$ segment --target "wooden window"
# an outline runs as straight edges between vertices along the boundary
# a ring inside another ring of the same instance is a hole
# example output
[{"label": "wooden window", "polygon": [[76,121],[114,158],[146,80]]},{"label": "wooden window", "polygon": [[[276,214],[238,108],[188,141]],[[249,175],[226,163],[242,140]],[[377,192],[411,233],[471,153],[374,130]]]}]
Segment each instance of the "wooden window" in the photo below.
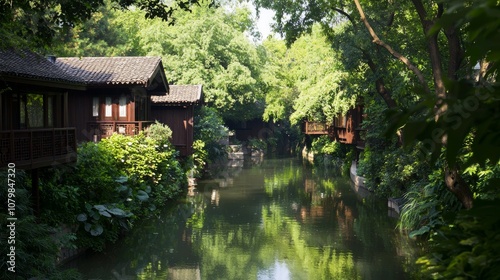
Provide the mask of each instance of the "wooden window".
[{"label": "wooden window", "polygon": [[95,97],[93,98],[92,111],[93,112],[92,115],[94,117],[98,117],[99,115],[99,104],[100,102],[99,97]]},{"label": "wooden window", "polygon": [[39,128],[44,127],[44,98],[42,94],[23,94],[20,99],[20,124],[21,128]]},{"label": "wooden window", "polygon": [[121,96],[119,99],[119,117],[126,117],[127,115],[127,98],[125,96]]},{"label": "wooden window", "polygon": [[338,127],[346,127],[347,123],[347,119],[346,116],[339,114],[335,119],[335,126]]},{"label": "wooden window", "polygon": [[110,97],[106,97],[105,100],[105,117],[110,117],[114,116],[112,114],[112,98]]}]

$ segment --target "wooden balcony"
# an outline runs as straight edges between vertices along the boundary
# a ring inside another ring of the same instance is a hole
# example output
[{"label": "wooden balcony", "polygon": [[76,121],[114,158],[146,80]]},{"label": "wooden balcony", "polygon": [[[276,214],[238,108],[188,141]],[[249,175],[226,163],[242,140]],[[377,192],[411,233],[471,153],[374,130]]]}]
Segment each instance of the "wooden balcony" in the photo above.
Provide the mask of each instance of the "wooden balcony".
[{"label": "wooden balcony", "polygon": [[90,133],[90,135],[94,135],[94,139],[98,140],[109,137],[115,133],[126,135],[130,136],[139,134],[139,132],[145,129],[151,125],[154,121],[98,121],[87,123],[87,128]]},{"label": "wooden balcony", "polygon": [[31,169],[56,165],[76,161],[76,137],[75,128],[53,128],[51,129],[30,129],[20,130],[0,131],[0,167],[5,167],[9,163],[15,163],[17,169]]},{"label": "wooden balcony", "polygon": [[306,121],[305,124],[305,134],[312,135],[325,135],[329,134],[329,127],[324,123],[316,122],[312,122]]}]

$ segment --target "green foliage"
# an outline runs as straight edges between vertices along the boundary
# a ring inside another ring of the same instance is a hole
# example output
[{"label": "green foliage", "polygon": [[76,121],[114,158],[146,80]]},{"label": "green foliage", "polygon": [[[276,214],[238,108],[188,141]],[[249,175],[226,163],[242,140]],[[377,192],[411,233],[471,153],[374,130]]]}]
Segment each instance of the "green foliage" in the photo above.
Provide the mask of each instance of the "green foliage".
[{"label": "green foliage", "polygon": [[193,176],[197,178],[201,178],[202,172],[204,168],[208,162],[208,154],[205,148],[205,144],[206,143],[201,140],[198,139],[193,142],[193,154],[191,155],[189,160],[192,162],[192,169],[194,172]]},{"label": "green foliage", "polygon": [[347,156],[348,146],[334,140],[332,141],[329,136],[325,135],[321,136],[316,138],[312,142],[312,150],[314,153],[314,157],[315,165],[328,167],[332,165],[337,167],[341,167],[344,165],[350,166],[351,162]]},{"label": "green foliage", "polygon": [[358,170],[358,174],[366,179],[366,187],[374,191],[379,195],[387,197],[400,197],[413,186],[417,186],[421,187],[425,185],[427,181],[427,175],[433,169],[425,162],[420,161],[418,150],[408,151],[398,148],[387,149],[389,148],[378,149],[371,146],[367,146],[361,155]]},{"label": "green foliage", "polygon": [[[54,228],[44,223],[40,223],[33,214],[33,210],[31,206],[30,197],[29,177],[21,170],[17,169],[15,173],[15,190],[13,199],[16,205],[15,212],[15,239],[8,239],[10,229],[6,226],[11,222],[6,219],[10,217],[6,211],[0,212],[0,225],[3,229],[0,234],[0,239],[4,241],[0,252],[2,256],[2,261],[0,267],[2,271],[2,279],[29,279],[33,277],[52,279],[80,279],[80,275],[74,271],[70,270],[66,271],[61,271],[56,267],[56,263],[59,250],[58,244],[53,238]],[[8,271],[7,266],[8,257],[7,254],[11,254],[11,246],[15,247],[15,274]],[[7,176],[7,172],[0,170],[0,181],[3,186],[8,186],[7,182],[7,178],[12,178]],[[7,187],[2,187],[0,193],[0,198],[7,206]]]},{"label": "green foliage", "polygon": [[[226,155],[226,153],[223,142],[228,138],[228,128],[223,125],[225,124],[215,108],[205,106],[200,108],[199,108],[195,114],[194,127],[194,139],[202,141],[204,144],[205,150],[207,154],[206,160],[209,162]],[[199,153],[198,158],[204,157]]]},{"label": "green foliage", "polygon": [[107,242],[115,242],[122,231],[129,229],[137,219],[150,215],[181,192],[183,186],[187,186],[187,179],[184,171],[175,157],[177,152],[165,142],[170,134],[168,127],[158,125],[150,131],[151,138],[142,133],[132,137],[116,134],[97,143],[85,143],[80,146],[78,152],[78,160],[75,166],[71,168],[62,166],[49,171],[41,179],[42,194],[44,198],[44,210],[43,219],[54,226],[64,224],[68,226],[78,225],[76,244],[80,247],[90,247],[96,250],[102,250]]},{"label": "green foliage", "polygon": [[154,124],[150,125],[146,131],[146,135],[153,140],[160,146],[164,146],[168,144],[170,139],[172,138],[172,132],[170,128],[168,126],[156,121]]},{"label": "green foliage", "polygon": [[500,217],[497,215],[500,210],[498,200],[490,201],[476,200],[474,208],[466,211],[464,210],[446,220],[448,223],[432,234],[430,241],[431,252],[417,261],[423,269],[426,274],[435,279],[497,279],[500,272]]},{"label": "green foliage", "polygon": [[332,141],[327,135],[324,135],[317,138],[315,138],[312,142],[312,150],[317,153],[326,154],[334,156],[341,156],[340,151],[341,147],[340,143],[336,141]]},{"label": "green foliage", "polygon": [[[58,33],[63,33],[76,24],[88,19],[104,4],[104,0],[81,0],[68,2],[59,0],[57,1],[45,1],[41,0],[27,1],[0,1],[0,48],[17,47],[23,47],[40,48],[52,44],[54,39]],[[137,7],[143,11],[146,18],[159,18],[170,23],[174,23],[176,11],[190,11],[195,4],[207,3],[203,0],[179,0],[167,2],[160,2],[153,0],[111,0],[106,3],[113,3],[115,8]],[[208,5],[213,6],[212,1]]]},{"label": "green foliage", "polygon": [[256,138],[249,138],[248,141],[247,146],[251,149],[264,151],[267,149],[267,145],[268,145],[266,141]]},{"label": "green foliage", "polygon": [[[398,227],[403,230],[408,230],[410,237],[421,236],[428,236],[431,232],[444,224],[443,214],[455,212],[461,209],[461,204],[453,194],[447,191],[441,179],[444,175],[442,170],[435,170],[429,177],[428,182],[424,181],[413,184],[410,189],[404,194],[404,203],[401,212],[401,216],[398,222]],[[423,187],[421,184],[425,184]]]},{"label": "green foliage", "polygon": [[354,106],[358,92],[348,92],[344,85],[349,78],[340,61],[339,53],[332,49],[325,35],[321,33],[320,27],[315,24],[310,35],[301,36],[290,48],[291,65],[290,70],[294,78],[294,83],[300,93],[293,104],[294,111],[290,116],[291,123],[296,123],[305,119],[313,121],[325,121],[330,124],[338,114],[345,114],[347,110]]},{"label": "green foliage", "polygon": [[288,117],[293,125],[305,119],[332,122],[335,116],[341,113],[343,114],[354,105],[358,92],[348,90],[345,85],[348,78],[347,73],[341,65],[338,52],[331,48],[326,36],[322,33],[319,25],[315,25],[311,34],[301,36],[288,50],[284,49],[285,44],[272,39],[265,41],[264,45],[269,60],[265,68],[265,75],[264,80],[268,88],[266,96],[266,108],[264,114],[266,120],[272,119],[277,121]]}]

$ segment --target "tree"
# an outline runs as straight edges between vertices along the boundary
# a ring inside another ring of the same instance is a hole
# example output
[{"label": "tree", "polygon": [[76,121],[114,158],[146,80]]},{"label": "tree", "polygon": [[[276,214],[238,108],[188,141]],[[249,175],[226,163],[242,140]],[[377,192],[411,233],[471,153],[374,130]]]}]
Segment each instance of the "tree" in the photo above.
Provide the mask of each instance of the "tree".
[{"label": "tree", "polygon": [[218,9],[211,9],[204,6],[194,9],[192,13],[184,13],[178,17],[177,25],[166,29],[164,23],[157,21],[141,31],[141,45],[146,55],[161,55],[166,62],[165,66],[170,82],[178,84],[203,84],[204,88],[205,99],[210,105],[218,110],[225,120],[243,121],[261,116],[264,108],[264,94],[262,90],[261,68],[263,64],[262,50],[253,44],[245,34],[252,31],[253,23],[250,19],[250,10],[242,8],[238,8],[232,11],[227,11],[222,8]]},{"label": "tree", "polygon": [[[42,48],[51,45],[56,34],[64,31],[78,23],[88,19],[104,4],[104,0],[79,0],[73,1],[53,0],[27,0],[13,1],[1,0],[0,5],[0,48],[17,47]],[[190,11],[194,5],[198,5],[207,1],[203,0],[182,0],[168,1],[146,0],[110,0],[118,7],[123,8],[134,6],[144,11],[146,18],[159,18],[171,24],[175,23],[175,12],[180,11]],[[209,0],[212,7],[215,3]]]},{"label": "tree", "polygon": [[[364,43],[357,44],[362,60],[376,76],[374,88],[390,109],[406,109],[397,100],[397,93],[391,90],[386,82],[393,72],[380,72],[380,64],[389,64],[378,58],[389,55],[395,59],[412,74],[410,81],[422,93],[433,93],[434,119],[438,121],[446,116],[450,116],[447,100],[451,97],[446,88],[446,80],[455,81],[460,77],[470,74],[471,62],[464,60],[464,49],[460,41],[465,37],[459,27],[454,25],[440,26],[436,24],[448,10],[452,11],[460,6],[456,3],[452,4],[436,1],[429,3],[418,0],[413,0],[410,5],[405,3],[366,1],[355,0],[346,2],[342,1],[300,1],[286,0],[278,1],[256,0],[256,6],[275,9],[277,17],[277,29],[286,34],[285,38],[291,43],[298,35],[311,29],[312,23],[320,22],[328,32],[341,21],[349,21],[352,25],[352,30],[356,32],[364,32]],[[437,136],[439,143],[433,143],[433,155],[439,154],[442,146],[449,149],[444,166],[446,186],[462,203],[465,208],[472,207],[473,196],[468,183],[462,177],[462,170],[456,163],[456,152],[459,148],[454,141],[451,147],[448,139],[457,134],[444,130]],[[425,43],[425,52],[420,51],[412,52],[405,42],[409,39],[407,34],[411,34],[411,39],[419,45]],[[408,131],[411,138],[416,134],[410,130],[421,129],[410,125],[400,133],[402,142]],[[417,34],[410,24],[410,22],[421,24]],[[420,94],[419,99],[429,99],[429,94]],[[467,133],[460,132],[458,139],[464,139]],[[360,29],[358,18],[364,25],[364,30]],[[367,39],[371,39],[371,45],[366,44]],[[397,121],[400,127],[406,123]],[[404,25],[396,25],[398,21]]]}]

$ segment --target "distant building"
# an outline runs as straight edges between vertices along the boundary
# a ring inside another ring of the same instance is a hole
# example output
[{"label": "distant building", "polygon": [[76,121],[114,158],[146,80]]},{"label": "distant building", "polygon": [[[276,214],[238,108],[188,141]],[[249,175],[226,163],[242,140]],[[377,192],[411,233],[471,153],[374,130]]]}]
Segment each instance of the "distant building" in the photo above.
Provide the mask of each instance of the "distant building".
[{"label": "distant building", "polygon": [[193,152],[193,136],[194,110],[195,106],[200,105],[203,101],[203,93],[201,85],[169,85],[169,95],[155,95],[151,96],[152,106],[151,108],[152,118],[169,126],[172,131],[172,143],[180,153],[181,156],[190,156]]}]

